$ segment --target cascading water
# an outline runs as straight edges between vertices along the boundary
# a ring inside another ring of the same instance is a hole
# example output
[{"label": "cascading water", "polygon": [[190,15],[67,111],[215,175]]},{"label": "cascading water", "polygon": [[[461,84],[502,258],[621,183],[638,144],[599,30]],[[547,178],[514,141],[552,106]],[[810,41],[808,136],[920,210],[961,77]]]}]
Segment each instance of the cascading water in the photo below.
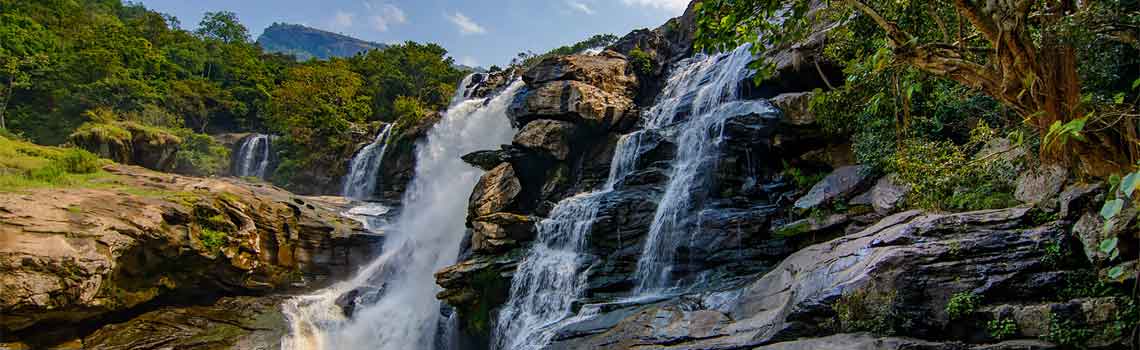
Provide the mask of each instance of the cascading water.
[{"label": "cascading water", "polygon": [[638,282],[638,291],[643,293],[662,290],[677,286],[676,279],[671,277],[677,248],[694,235],[699,235],[700,228],[694,220],[711,188],[712,180],[711,171],[716,168],[724,138],[724,124],[729,118],[753,113],[766,115],[774,110],[767,101],[740,101],[740,83],[753,73],[747,66],[753,59],[749,45],[744,45],[732,51],[712,56],[698,56],[674,72],[656,103],[647,113],[647,129],[662,129],[674,126],[680,134],[676,137],[677,151],[665,193],[659,203],[642,253],[639,259],[635,277]]},{"label": "cascading water", "polygon": [[245,138],[239,148],[234,166],[234,175],[241,177],[249,177],[266,178],[270,160],[272,136],[261,134],[255,134]]},{"label": "cascading water", "polygon": [[353,159],[350,164],[350,170],[345,179],[342,191],[343,197],[359,200],[364,200],[373,196],[377,183],[391,133],[393,124],[385,124],[377,135],[373,142],[362,149]]},{"label": "cascading water", "polygon": [[[483,172],[463,162],[459,157],[474,151],[493,148],[510,141],[514,133],[504,112],[524,83],[516,81],[501,93],[489,100],[469,100],[453,104],[427,135],[427,141],[417,147],[417,161],[414,178],[405,194],[403,210],[392,225],[381,256],[366,266],[351,280],[343,282],[313,295],[298,297],[286,302],[283,308],[290,324],[290,333],[283,342],[284,350],[381,350],[432,349],[438,325],[440,305],[435,296],[439,289],[435,283],[433,272],[455,261],[465,230],[465,218],[468,196]],[[360,288],[372,288],[377,290],[368,302],[358,304],[352,318],[347,318],[336,304],[337,298]],[[390,285],[395,288],[375,287],[378,283]],[[462,86],[456,96],[464,96]]]}]

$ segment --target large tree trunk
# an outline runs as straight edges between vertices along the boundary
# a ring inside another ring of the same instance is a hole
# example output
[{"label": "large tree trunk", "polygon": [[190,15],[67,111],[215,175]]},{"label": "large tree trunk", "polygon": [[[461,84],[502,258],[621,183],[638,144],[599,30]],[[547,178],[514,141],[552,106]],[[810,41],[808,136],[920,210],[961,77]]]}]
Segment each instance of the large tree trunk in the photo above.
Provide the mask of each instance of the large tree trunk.
[{"label": "large tree trunk", "polygon": [[[1081,83],[1078,75],[1076,50],[1048,30],[1042,30],[1039,47],[1028,34],[1030,20],[1040,22],[1042,26],[1063,21],[1065,16],[1076,10],[1076,4],[1070,0],[1048,1],[1051,6],[1046,14],[1028,18],[1033,0],[1020,0],[992,2],[987,6],[981,6],[969,0],[954,0],[954,6],[993,47],[978,60],[978,53],[967,51],[966,46],[943,43],[916,44],[914,38],[858,0],[847,1],[872,19],[888,35],[897,58],[923,71],[953,80],[986,93],[1014,110],[1044,136],[1055,122],[1065,123],[1086,116],[1081,107]],[[1099,133],[1086,133],[1084,141],[1070,140],[1066,145],[1059,142],[1043,144],[1040,153],[1044,162],[1079,166],[1083,173],[1095,176],[1104,176],[1125,170],[1137,153],[1123,141],[1136,134],[1131,124],[1116,130],[1109,128]]]}]

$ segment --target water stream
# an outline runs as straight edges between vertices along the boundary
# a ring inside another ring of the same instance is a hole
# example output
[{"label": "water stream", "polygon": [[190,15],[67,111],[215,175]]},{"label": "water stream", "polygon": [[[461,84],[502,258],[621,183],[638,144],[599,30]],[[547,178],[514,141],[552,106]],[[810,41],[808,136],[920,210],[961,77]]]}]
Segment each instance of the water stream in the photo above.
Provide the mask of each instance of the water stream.
[{"label": "water stream", "polygon": [[379,175],[392,131],[393,124],[385,124],[381,128],[374,141],[359,151],[350,163],[350,170],[344,181],[342,195],[348,198],[359,200],[366,200],[373,196],[379,179]]},{"label": "water stream", "polygon": [[[459,157],[473,151],[496,148],[512,139],[514,132],[504,112],[523,83],[517,80],[500,94],[489,99],[464,100],[465,90],[461,87],[455,102],[428,134],[424,143],[417,145],[415,175],[403,199],[403,210],[386,230],[388,234],[381,256],[361,269],[354,278],[311,295],[293,298],[283,305],[291,331],[282,344],[284,350],[398,350],[434,348],[440,315],[440,303],[435,296],[439,290],[433,276],[433,272],[454,262],[464,235],[468,197],[483,171],[464,163]],[[367,298],[357,298],[358,305],[352,318],[346,317],[335,302],[338,298],[353,290],[363,290]]]}]

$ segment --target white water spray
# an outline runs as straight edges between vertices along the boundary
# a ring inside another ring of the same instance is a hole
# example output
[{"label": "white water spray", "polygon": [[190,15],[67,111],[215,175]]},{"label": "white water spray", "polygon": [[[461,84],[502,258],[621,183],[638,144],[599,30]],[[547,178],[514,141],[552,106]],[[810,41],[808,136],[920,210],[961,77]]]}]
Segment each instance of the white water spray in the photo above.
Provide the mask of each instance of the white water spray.
[{"label": "white water spray", "polygon": [[[283,305],[291,329],[282,346],[286,350],[408,350],[433,348],[435,335],[438,326],[440,303],[435,297],[438,291],[433,275],[435,271],[454,262],[465,231],[465,217],[470,192],[483,172],[463,162],[459,157],[473,151],[495,148],[510,141],[515,133],[504,113],[523,83],[518,80],[492,100],[469,100],[454,104],[428,134],[426,142],[417,146],[417,161],[414,178],[404,198],[401,214],[390,227],[383,254],[360,271],[356,277],[313,295],[294,298]],[[387,285],[372,302],[360,304],[351,319],[346,318],[336,304],[336,299],[345,293],[363,287],[375,287],[376,283]],[[462,87],[456,96],[463,96]]]}]

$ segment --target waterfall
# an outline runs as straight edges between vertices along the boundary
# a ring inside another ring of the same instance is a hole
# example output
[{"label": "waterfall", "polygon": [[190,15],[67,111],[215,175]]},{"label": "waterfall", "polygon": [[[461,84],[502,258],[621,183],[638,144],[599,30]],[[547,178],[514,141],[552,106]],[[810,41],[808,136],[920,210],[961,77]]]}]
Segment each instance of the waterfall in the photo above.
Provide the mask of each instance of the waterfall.
[{"label": "waterfall", "polygon": [[391,133],[393,124],[385,124],[377,135],[374,141],[362,149],[352,160],[350,164],[350,170],[344,181],[342,195],[348,198],[360,200],[365,200],[373,196],[377,183]]},{"label": "waterfall", "polygon": [[712,187],[713,177],[711,172],[716,169],[724,139],[724,123],[731,117],[753,113],[762,114],[771,112],[774,108],[765,101],[740,101],[740,82],[753,74],[747,65],[753,60],[749,45],[744,45],[732,51],[712,56],[698,55],[673,73],[655,104],[647,113],[647,129],[659,129],[675,127],[679,134],[676,138],[677,152],[665,191],[657,207],[635,274],[639,292],[651,292],[676,287],[675,279],[671,277],[675,253],[681,244],[700,234],[700,227],[693,221]]},{"label": "waterfall", "polygon": [[[381,256],[361,269],[354,278],[312,295],[293,298],[284,304],[283,308],[290,326],[290,332],[283,342],[284,350],[381,350],[432,349],[440,319],[440,302],[434,297],[438,291],[433,275],[434,271],[455,262],[464,233],[468,198],[482,171],[463,162],[459,157],[474,151],[494,148],[511,141],[514,133],[504,112],[524,83],[516,81],[500,94],[488,100],[469,100],[454,104],[428,133],[426,142],[417,145],[415,174],[403,201],[403,209],[390,228]],[[359,305],[351,318],[345,317],[336,304],[337,298],[359,288],[376,288],[375,295]],[[392,288],[374,287],[378,284],[394,286]]]},{"label": "waterfall", "polygon": [[614,190],[634,169],[639,156],[648,148],[640,131],[621,137],[616,148],[607,181],[600,190],[577,195],[560,201],[551,212],[550,217],[538,223],[536,241],[522,261],[512,279],[509,299],[498,314],[496,328],[493,334],[493,348],[504,350],[540,349],[552,340],[557,329],[556,324],[570,321],[572,303],[580,297],[586,286],[584,275],[580,273],[583,256],[587,248],[588,236],[596,218],[603,199]]},{"label": "waterfall", "polygon": [[271,159],[270,155],[272,139],[269,135],[259,134],[254,134],[247,137],[242,141],[235,158],[233,174],[239,177],[254,177],[265,179]]}]

